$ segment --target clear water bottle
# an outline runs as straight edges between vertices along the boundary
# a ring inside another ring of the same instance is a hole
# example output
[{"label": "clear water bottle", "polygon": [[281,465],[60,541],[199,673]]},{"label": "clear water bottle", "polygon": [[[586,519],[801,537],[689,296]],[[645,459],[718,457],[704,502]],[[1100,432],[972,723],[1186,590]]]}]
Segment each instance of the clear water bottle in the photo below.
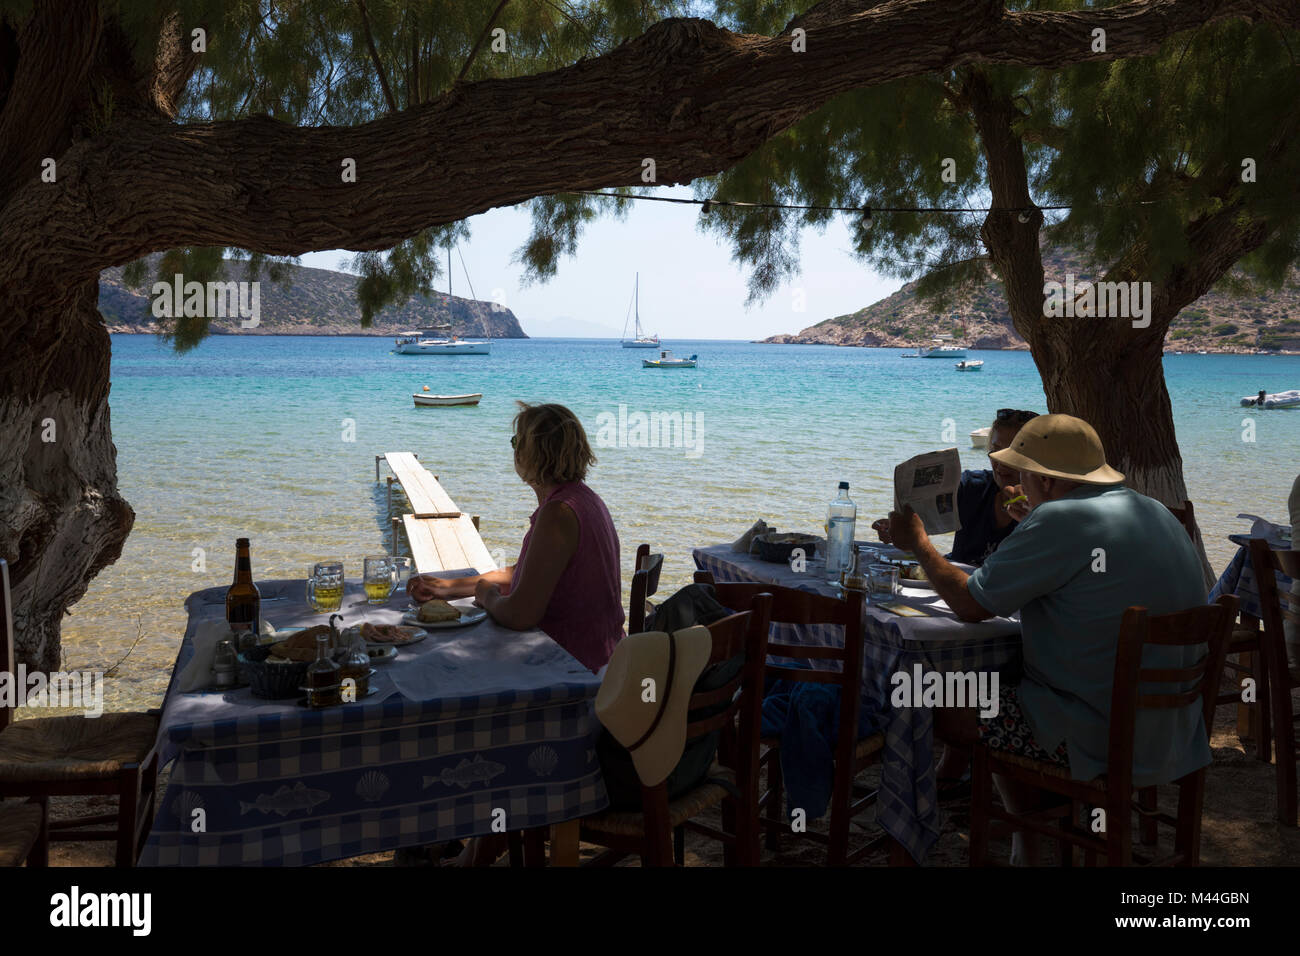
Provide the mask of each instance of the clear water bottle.
[{"label": "clear water bottle", "polygon": [[841,572],[848,563],[853,548],[856,519],[856,506],[848,495],[849,483],[841,480],[837,497],[829,504],[827,524],[826,569],[827,581],[839,585]]}]

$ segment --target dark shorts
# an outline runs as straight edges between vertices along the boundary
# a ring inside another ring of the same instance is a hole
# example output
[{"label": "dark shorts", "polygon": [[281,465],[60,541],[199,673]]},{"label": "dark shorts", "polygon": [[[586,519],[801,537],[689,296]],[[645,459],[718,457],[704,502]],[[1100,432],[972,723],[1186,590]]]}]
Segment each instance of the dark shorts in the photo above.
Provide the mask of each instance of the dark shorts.
[{"label": "dark shorts", "polygon": [[1064,742],[1052,753],[1046,752],[1034,739],[1032,730],[1025,716],[1018,698],[1018,684],[1000,687],[998,716],[980,719],[979,739],[991,749],[1014,754],[1068,768],[1069,764],[1067,749]]}]

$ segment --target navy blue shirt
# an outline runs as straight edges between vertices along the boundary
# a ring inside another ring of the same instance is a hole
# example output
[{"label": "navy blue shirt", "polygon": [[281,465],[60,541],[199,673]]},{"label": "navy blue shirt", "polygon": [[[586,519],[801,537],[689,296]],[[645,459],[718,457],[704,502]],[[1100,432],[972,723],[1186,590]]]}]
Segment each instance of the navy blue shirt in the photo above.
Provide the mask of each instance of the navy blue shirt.
[{"label": "navy blue shirt", "polygon": [[956,532],[952,552],[946,556],[950,560],[980,567],[1017,526],[1014,521],[1002,528],[997,528],[995,510],[998,506],[996,500],[1000,490],[991,470],[967,470],[962,473],[957,494],[957,507],[961,528]]}]

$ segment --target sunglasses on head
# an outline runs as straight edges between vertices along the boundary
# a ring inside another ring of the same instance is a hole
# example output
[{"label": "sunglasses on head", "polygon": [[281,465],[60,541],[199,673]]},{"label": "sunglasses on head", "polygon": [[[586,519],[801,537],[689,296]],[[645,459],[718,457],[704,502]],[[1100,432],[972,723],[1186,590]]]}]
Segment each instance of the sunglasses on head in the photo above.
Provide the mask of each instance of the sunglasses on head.
[{"label": "sunglasses on head", "polygon": [[510,441],[512,449],[517,449],[517,445],[518,435],[512,435]]},{"label": "sunglasses on head", "polygon": [[1037,412],[1009,408],[997,409],[995,421],[999,423],[1013,421],[1022,425],[1038,416]]}]

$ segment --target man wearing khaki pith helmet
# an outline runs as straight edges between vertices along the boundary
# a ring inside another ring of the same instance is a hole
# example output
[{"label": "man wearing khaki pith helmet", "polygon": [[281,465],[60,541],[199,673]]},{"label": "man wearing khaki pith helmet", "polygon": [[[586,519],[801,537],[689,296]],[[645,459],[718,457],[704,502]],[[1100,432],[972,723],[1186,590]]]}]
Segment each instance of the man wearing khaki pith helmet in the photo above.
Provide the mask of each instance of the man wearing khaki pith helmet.
[{"label": "man wearing khaki pith helmet", "polygon": [[[1154,615],[1177,612],[1206,602],[1198,554],[1180,523],[1162,503],[1122,486],[1123,475],[1108,465],[1099,435],[1086,421],[1067,415],[1037,416],[1023,427],[1010,446],[991,455],[994,460],[1018,471],[1031,511],[983,565],[969,575],[945,560],[930,542],[920,518],[909,508],[889,515],[895,545],[914,552],[940,595],[960,619],[974,621],[1021,612],[1024,666],[1020,684],[1002,681],[998,716],[979,721],[978,736],[987,746],[1066,766],[1074,780],[1091,780],[1105,772],[1113,672],[1121,618],[1127,607],[1142,604]],[[1211,758],[1200,705],[1177,710],[1141,711],[1135,736],[1133,780],[1137,787],[1169,782],[1208,764]],[[1202,648],[1165,647],[1148,654],[1148,667],[1189,667],[1200,658]],[[1016,813],[1037,809],[1042,794],[996,780],[1004,803]],[[938,725],[944,736],[974,739],[973,718],[940,711]],[[1013,862],[1037,863],[1032,838],[1013,845]]]}]

